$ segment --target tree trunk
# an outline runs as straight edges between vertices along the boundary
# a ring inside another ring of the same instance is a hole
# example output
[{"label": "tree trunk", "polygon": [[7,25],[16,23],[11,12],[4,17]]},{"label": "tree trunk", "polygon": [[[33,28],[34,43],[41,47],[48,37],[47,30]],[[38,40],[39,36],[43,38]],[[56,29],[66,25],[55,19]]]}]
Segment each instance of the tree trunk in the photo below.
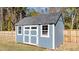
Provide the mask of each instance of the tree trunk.
[{"label": "tree trunk", "polygon": [[2,26],[3,14],[3,8],[1,8],[1,32],[2,30]]},{"label": "tree trunk", "polygon": [[73,29],[74,19],[75,21],[75,15],[72,15],[72,24],[71,29]]}]

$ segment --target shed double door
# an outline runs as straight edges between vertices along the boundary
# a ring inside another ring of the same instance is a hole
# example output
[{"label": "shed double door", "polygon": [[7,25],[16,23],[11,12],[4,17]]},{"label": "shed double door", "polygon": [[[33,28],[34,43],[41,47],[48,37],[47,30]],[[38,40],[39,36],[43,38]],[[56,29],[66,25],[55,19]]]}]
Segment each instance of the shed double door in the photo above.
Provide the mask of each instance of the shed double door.
[{"label": "shed double door", "polygon": [[30,25],[32,26],[24,26],[24,36],[23,34],[24,38],[24,43],[36,45],[38,44],[38,26],[34,25]]}]

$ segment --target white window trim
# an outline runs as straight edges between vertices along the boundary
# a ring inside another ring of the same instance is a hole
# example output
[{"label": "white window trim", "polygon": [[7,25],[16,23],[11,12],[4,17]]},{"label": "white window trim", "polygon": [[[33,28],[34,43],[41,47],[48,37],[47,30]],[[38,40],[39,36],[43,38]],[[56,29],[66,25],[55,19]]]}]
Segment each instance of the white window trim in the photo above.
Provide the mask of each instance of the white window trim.
[{"label": "white window trim", "polygon": [[47,24],[48,28],[48,35],[43,35],[42,32],[42,27],[43,25],[40,26],[40,32],[41,30],[40,34],[41,32],[41,37],[49,37],[49,24]]},{"label": "white window trim", "polygon": [[[17,35],[22,35],[22,26],[17,26]],[[21,34],[18,33],[19,29],[18,31],[18,28],[21,27]]]}]

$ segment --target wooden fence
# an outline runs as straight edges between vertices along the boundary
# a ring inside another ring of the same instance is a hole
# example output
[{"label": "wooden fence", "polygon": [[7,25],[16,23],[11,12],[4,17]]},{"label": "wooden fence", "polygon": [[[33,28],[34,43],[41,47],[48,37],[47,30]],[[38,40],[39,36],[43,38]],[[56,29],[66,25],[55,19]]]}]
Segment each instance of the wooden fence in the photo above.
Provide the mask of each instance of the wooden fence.
[{"label": "wooden fence", "polygon": [[[79,30],[64,30],[64,42],[66,42],[69,43],[67,42],[72,43],[79,43]],[[15,41],[16,39],[16,34],[15,36],[16,32],[14,31],[0,31],[0,40],[4,40]]]},{"label": "wooden fence", "polygon": [[16,34],[15,31],[0,31],[0,40],[5,40],[14,41],[16,36],[14,35]]},{"label": "wooden fence", "polygon": [[79,30],[64,30],[64,42],[68,42],[71,43],[69,42],[74,43],[79,43]]}]

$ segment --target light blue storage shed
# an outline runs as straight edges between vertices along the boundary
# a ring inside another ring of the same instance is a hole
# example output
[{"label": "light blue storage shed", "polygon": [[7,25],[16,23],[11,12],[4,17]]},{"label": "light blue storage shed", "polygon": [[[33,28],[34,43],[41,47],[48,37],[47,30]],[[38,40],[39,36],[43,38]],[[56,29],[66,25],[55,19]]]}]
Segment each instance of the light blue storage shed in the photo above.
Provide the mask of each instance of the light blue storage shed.
[{"label": "light blue storage shed", "polygon": [[63,42],[64,37],[63,33],[64,29],[64,23],[62,13],[58,12],[60,13],[45,14],[39,15],[40,16],[26,17],[24,18],[17,23],[16,24],[16,41],[19,42],[27,44],[36,45],[40,47],[49,48],[54,49],[60,46]]}]

